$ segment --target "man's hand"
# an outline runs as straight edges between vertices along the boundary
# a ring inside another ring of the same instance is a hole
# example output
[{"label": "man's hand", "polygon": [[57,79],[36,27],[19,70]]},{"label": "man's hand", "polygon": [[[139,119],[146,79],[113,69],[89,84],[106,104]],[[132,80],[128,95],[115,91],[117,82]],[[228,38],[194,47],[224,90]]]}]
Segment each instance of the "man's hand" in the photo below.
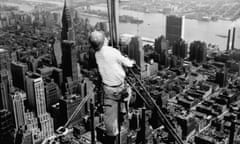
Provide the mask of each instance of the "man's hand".
[{"label": "man's hand", "polygon": [[132,66],[133,68],[136,64],[136,61],[134,60],[132,60],[133,66]]}]

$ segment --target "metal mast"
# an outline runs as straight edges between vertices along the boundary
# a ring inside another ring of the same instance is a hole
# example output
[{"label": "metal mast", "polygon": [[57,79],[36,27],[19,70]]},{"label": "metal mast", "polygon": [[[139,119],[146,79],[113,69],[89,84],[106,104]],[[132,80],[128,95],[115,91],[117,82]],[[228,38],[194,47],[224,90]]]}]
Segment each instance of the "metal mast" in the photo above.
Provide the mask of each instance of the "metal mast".
[{"label": "metal mast", "polygon": [[117,48],[119,47],[119,0],[107,0],[108,13],[109,23],[109,29],[110,33],[111,45]]}]

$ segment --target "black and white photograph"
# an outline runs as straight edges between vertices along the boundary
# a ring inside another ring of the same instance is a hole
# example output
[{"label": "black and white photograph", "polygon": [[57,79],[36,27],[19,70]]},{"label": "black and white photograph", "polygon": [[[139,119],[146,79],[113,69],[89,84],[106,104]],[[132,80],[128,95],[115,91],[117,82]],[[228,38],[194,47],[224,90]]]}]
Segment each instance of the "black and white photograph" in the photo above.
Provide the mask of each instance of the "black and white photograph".
[{"label": "black and white photograph", "polygon": [[0,144],[240,144],[240,0],[0,0]]}]

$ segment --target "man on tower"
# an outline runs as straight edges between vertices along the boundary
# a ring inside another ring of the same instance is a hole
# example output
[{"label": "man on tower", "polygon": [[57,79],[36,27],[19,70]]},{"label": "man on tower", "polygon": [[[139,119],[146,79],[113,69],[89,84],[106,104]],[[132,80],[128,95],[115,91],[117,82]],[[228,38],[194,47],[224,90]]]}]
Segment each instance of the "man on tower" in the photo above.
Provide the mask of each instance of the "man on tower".
[{"label": "man on tower", "polygon": [[108,106],[104,108],[104,121],[106,129],[107,138],[107,142],[108,144],[112,144],[115,142],[115,138],[118,134],[119,133],[118,126],[118,103],[122,98],[121,92],[125,89],[126,89],[126,85],[124,81],[126,75],[123,66],[129,67],[133,67],[135,63],[135,61],[123,56],[120,52],[120,51],[114,48],[107,45],[106,39],[104,33],[99,31],[95,31],[90,34],[89,41],[96,52],[95,55],[96,61],[100,75],[101,75],[103,85],[104,93],[104,105],[108,105],[111,107],[108,107]]}]

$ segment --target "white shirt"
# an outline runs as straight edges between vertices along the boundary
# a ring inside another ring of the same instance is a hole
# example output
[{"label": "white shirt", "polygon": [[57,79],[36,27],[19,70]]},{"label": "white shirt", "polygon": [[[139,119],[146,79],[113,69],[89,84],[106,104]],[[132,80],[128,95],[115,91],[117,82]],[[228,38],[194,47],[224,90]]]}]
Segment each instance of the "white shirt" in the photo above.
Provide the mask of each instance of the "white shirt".
[{"label": "white shirt", "polygon": [[124,70],[122,66],[123,65],[128,67],[132,67],[134,63],[134,61],[129,59],[121,54],[120,51],[112,47],[104,45],[100,50],[95,53],[96,60],[100,74],[102,78],[103,83],[110,86],[114,86],[118,85],[123,84],[124,80],[126,75]]}]

